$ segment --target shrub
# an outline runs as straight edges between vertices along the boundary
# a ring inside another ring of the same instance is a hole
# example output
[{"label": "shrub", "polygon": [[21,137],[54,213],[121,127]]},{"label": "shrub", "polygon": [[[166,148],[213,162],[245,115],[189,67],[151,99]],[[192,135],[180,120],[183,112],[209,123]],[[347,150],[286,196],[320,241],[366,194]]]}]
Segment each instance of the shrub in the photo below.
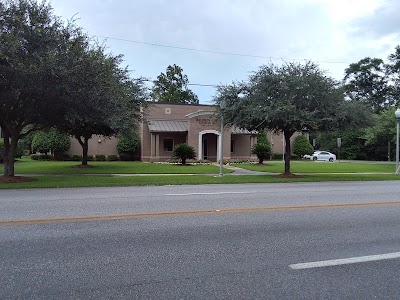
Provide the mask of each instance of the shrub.
[{"label": "shrub", "polygon": [[30,156],[32,160],[52,160],[52,156],[51,155],[43,154],[33,154]]},{"label": "shrub", "polygon": [[82,161],[82,155],[72,155],[71,160],[74,161]]},{"label": "shrub", "polygon": [[132,161],[133,159],[133,154],[125,152],[126,153],[120,153],[120,160],[123,161]]},{"label": "shrub", "polygon": [[30,155],[30,158],[33,160],[39,160],[39,154],[34,154]]},{"label": "shrub", "polygon": [[133,157],[133,154],[137,151],[139,144],[139,142],[136,134],[130,133],[128,134],[122,134],[118,136],[117,150],[119,154],[124,153],[130,153]]},{"label": "shrub", "polygon": [[54,159],[56,160],[65,161],[71,161],[72,159],[72,158],[69,154],[63,153],[55,153]]},{"label": "shrub", "polygon": [[107,161],[118,161],[119,160],[117,155],[108,155],[107,157]]},{"label": "shrub", "polygon": [[98,161],[106,161],[106,156],[104,155],[95,155],[95,160]]},{"label": "shrub", "polygon": [[293,144],[293,153],[299,157],[301,158],[302,157],[307,154],[309,155],[313,154],[314,150],[312,146],[308,140],[304,135],[300,135],[296,137]]},{"label": "shrub", "polygon": [[63,152],[68,150],[70,146],[70,140],[67,134],[60,133],[56,128],[52,128],[47,131],[40,131],[35,133],[32,140],[32,151],[35,152],[46,153],[50,151],[53,153],[58,152]]},{"label": "shrub", "polygon": [[176,158],[180,159],[182,164],[186,164],[186,160],[189,159],[195,159],[195,151],[193,147],[186,144],[178,144],[175,148],[172,155],[175,159]]},{"label": "shrub", "polygon": [[260,132],[258,136],[257,143],[252,146],[251,153],[256,155],[259,161],[260,162],[257,163],[262,164],[264,160],[269,158],[271,155],[271,145],[267,139],[266,133],[264,131]]}]

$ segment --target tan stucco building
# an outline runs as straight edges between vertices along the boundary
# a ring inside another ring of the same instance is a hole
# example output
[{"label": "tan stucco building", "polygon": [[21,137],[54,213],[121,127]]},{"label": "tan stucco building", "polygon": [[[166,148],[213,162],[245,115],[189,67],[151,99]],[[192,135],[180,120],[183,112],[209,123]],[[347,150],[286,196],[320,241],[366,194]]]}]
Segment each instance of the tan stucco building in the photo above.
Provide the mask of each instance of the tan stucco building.
[{"label": "tan stucco building", "polygon": [[[151,103],[144,113],[144,118],[139,128],[140,144],[140,160],[150,162],[166,161],[171,159],[172,153],[175,146],[182,143],[186,143],[194,147],[197,159],[202,160],[219,161],[220,146],[223,145],[223,159],[245,159],[256,158],[251,152],[251,148],[257,141],[257,133],[235,128],[224,128],[223,137],[223,142],[221,143],[221,124],[220,120],[216,114],[217,107],[212,105],[193,105],[170,103]],[[104,155],[118,155],[116,148],[117,139],[98,136],[94,136],[89,142],[89,155],[103,154]],[[272,145],[272,151],[275,153],[283,153],[283,140],[281,135],[266,133]],[[82,150],[78,142],[72,138],[69,154],[81,154]]]}]

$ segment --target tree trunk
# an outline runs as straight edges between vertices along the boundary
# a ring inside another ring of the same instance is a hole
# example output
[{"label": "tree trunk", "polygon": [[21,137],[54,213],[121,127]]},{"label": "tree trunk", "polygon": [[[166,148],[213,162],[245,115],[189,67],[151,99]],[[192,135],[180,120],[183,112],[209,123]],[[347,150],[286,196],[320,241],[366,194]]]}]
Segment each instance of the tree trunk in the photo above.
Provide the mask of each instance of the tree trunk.
[{"label": "tree trunk", "polygon": [[293,132],[284,130],[285,148],[284,160],[285,164],[285,170],[284,174],[287,175],[291,174],[290,169],[291,148],[290,139],[293,134]]},{"label": "tree trunk", "polygon": [[82,155],[83,153],[82,158],[82,165],[87,166],[88,164],[88,139],[86,138],[84,138],[84,142],[82,146],[83,150]]},{"label": "tree trunk", "polygon": [[82,160],[81,164],[85,166],[89,165],[88,164],[88,141],[90,137],[79,137],[75,136],[79,143],[82,147]]},{"label": "tree trunk", "polygon": [[14,172],[14,161],[15,153],[17,146],[18,138],[10,138],[10,137],[6,132],[4,135],[4,150],[3,154],[4,164],[4,176],[7,177],[13,177],[15,173]]}]

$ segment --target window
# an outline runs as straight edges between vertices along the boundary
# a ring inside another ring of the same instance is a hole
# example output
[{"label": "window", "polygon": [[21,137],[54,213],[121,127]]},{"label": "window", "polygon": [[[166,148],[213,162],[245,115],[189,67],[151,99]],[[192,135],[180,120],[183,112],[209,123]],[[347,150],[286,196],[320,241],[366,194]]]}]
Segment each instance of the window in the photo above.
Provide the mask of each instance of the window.
[{"label": "window", "polygon": [[235,140],[233,139],[231,139],[230,151],[231,153],[235,153]]},{"label": "window", "polygon": [[169,138],[165,138],[167,139],[164,139],[164,151],[171,152],[173,151],[173,139]]}]

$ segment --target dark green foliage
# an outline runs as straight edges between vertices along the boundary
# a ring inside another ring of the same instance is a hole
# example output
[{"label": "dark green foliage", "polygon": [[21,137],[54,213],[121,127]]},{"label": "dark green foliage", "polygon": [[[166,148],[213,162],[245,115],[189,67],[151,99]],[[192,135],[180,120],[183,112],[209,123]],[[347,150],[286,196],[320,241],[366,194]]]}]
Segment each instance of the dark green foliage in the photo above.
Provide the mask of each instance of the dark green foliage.
[{"label": "dark green foliage", "polygon": [[56,128],[52,128],[46,131],[39,131],[34,134],[32,141],[32,151],[35,152],[45,153],[50,152],[53,154],[57,153],[61,153],[68,150],[70,146],[70,140],[68,136],[69,135],[59,132]]},{"label": "dark green foliage", "polygon": [[4,136],[4,155],[5,161],[4,176],[14,176],[14,156],[17,149],[18,140],[36,130],[47,127],[64,119],[65,109],[71,105],[59,96],[67,91],[62,91],[61,74],[67,70],[62,67],[66,52],[67,44],[75,40],[78,30],[71,24],[65,25],[52,14],[51,7],[45,2],[39,2],[32,0],[16,0],[14,1],[1,1],[0,26],[0,123]]},{"label": "dark green foliage", "polygon": [[119,160],[117,155],[108,155],[107,157],[107,161],[118,161]]},{"label": "dark green foliage", "polygon": [[95,160],[98,161],[106,161],[106,156],[104,155],[97,155],[96,153],[95,158]]},{"label": "dark green foliage", "polygon": [[195,151],[193,147],[189,145],[185,144],[178,144],[175,148],[172,155],[175,159],[176,158],[180,159],[182,164],[185,165],[187,159],[195,159]]},{"label": "dark green foliage", "polygon": [[359,101],[364,103],[376,112],[378,112],[387,107],[394,104],[388,92],[389,90],[388,78],[385,74],[385,66],[382,59],[366,57],[358,62],[351,64],[345,71],[345,77],[344,79],[345,83],[344,88],[346,96],[353,100]]},{"label": "dark green foliage", "polygon": [[188,80],[187,76],[182,74],[183,69],[178,66],[174,64],[167,67],[166,74],[162,73],[158,76],[154,84],[151,95],[153,101],[164,102],[180,103],[189,104],[198,104],[199,102],[198,98],[188,87]]},{"label": "dark green foliage", "polygon": [[296,137],[293,144],[293,153],[300,157],[300,158],[307,154],[310,155],[314,152],[314,150],[312,146],[308,140],[304,135],[300,135]]},{"label": "dark green foliage", "polygon": [[291,150],[290,139],[295,132],[300,132],[305,128],[312,130],[330,130],[337,127],[364,123],[366,119],[365,110],[359,107],[359,103],[345,102],[343,94],[338,84],[315,64],[311,62],[303,64],[290,63],[279,66],[271,64],[262,67],[250,77],[248,83],[242,83],[219,87],[217,96],[214,101],[218,104],[225,103],[223,114],[227,125],[232,125],[250,130],[258,130],[267,129],[277,132],[283,132],[285,140],[285,174],[290,174],[290,160]]},{"label": "dark green foliage", "polygon": [[54,160],[63,161],[70,161],[72,160],[71,155],[64,153],[60,153],[54,156]]},{"label": "dark green foliage", "polygon": [[138,138],[136,134],[131,133],[129,134],[122,134],[118,136],[118,138],[117,149],[118,153],[129,153],[133,155],[138,149],[139,145],[139,143]]},{"label": "dark green foliage", "polygon": [[82,161],[82,155],[72,155],[71,158],[72,161]]},{"label": "dark green foliage", "polygon": [[261,164],[263,163],[265,159],[269,159],[271,155],[271,145],[267,138],[265,131],[261,131],[258,136],[257,143],[253,145],[252,150],[251,148],[251,153],[257,155],[258,160],[259,162],[257,163]]},{"label": "dark green foliage", "polygon": [[119,156],[121,161],[133,161],[134,159],[134,157],[132,153],[124,152],[125,153],[120,153],[120,155]]},{"label": "dark green foliage", "polygon": [[50,155],[44,154],[33,154],[30,156],[32,160],[51,160],[54,158]]},{"label": "dark green foliage", "polygon": [[359,160],[363,160],[368,159],[367,153],[365,145],[364,131],[363,129],[353,130],[344,132],[336,131],[321,133],[318,138],[319,144],[319,150],[324,150],[329,151],[335,153],[339,160],[339,149],[337,146],[337,138],[339,137],[343,140],[340,149],[340,159]]},{"label": "dark green foliage", "polygon": [[389,62],[386,67],[387,67],[387,73],[390,77],[392,82],[394,83],[391,87],[390,93],[391,95],[392,100],[396,101],[394,104],[398,105],[400,101],[400,46],[397,46],[394,53],[389,55],[388,60],[389,58]]}]

